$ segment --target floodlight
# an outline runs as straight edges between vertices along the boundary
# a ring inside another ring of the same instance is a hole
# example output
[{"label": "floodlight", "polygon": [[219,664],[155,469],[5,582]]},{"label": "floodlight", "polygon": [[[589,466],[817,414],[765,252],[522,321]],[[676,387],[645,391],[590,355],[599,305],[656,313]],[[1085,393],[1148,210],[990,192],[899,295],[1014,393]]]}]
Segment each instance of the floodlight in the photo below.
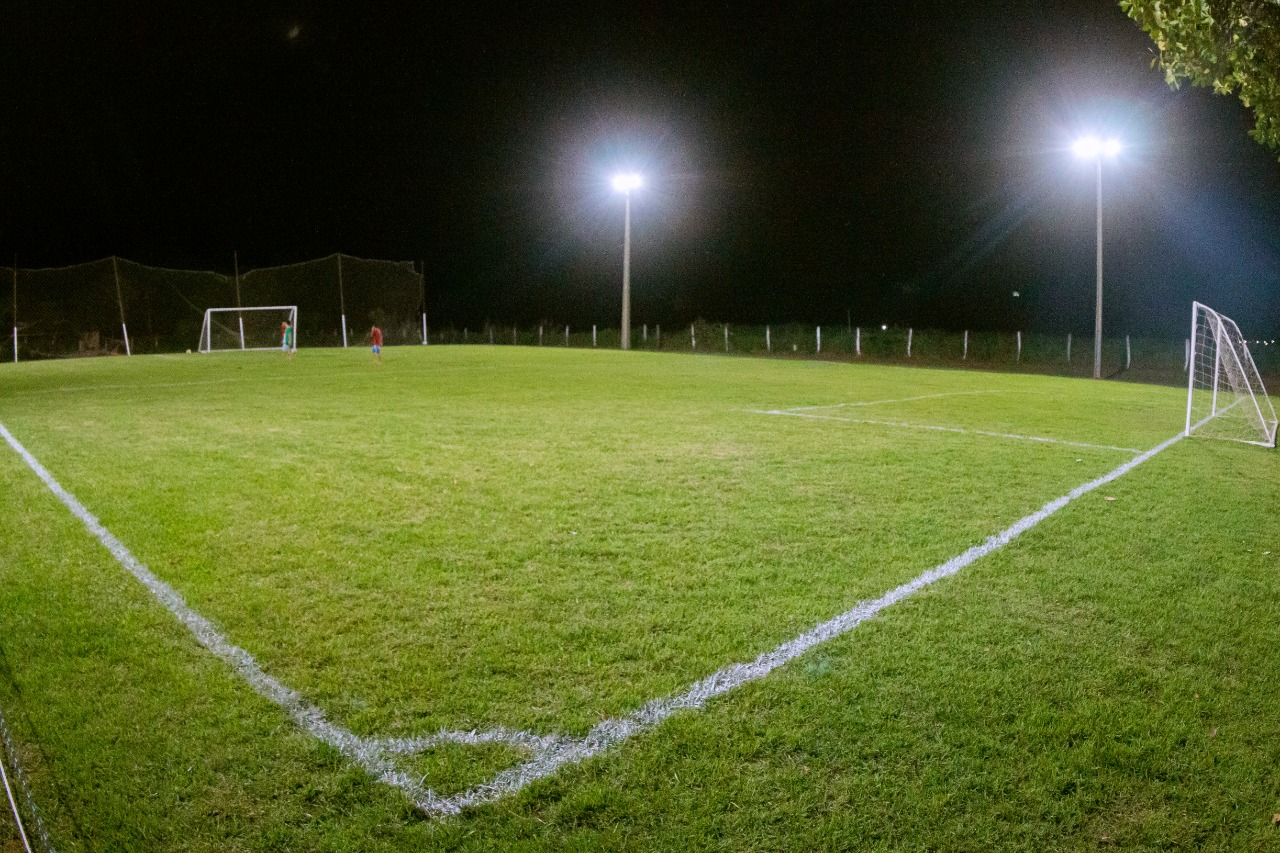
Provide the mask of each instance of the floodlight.
[{"label": "floodlight", "polygon": [[1095,136],[1090,135],[1077,140],[1072,147],[1076,156],[1082,159],[1098,159],[1102,157],[1116,157],[1123,148],[1122,144],[1118,139],[1110,138],[1105,141]]},{"label": "floodlight", "polygon": [[1088,136],[1077,140],[1073,145],[1073,150],[1077,157],[1084,159],[1094,159],[1099,156],[1102,146],[1102,142],[1096,137],[1092,136]]},{"label": "floodlight", "polygon": [[636,173],[626,173],[614,176],[612,183],[614,190],[628,194],[631,190],[639,188],[642,184],[642,179],[640,175]]}]

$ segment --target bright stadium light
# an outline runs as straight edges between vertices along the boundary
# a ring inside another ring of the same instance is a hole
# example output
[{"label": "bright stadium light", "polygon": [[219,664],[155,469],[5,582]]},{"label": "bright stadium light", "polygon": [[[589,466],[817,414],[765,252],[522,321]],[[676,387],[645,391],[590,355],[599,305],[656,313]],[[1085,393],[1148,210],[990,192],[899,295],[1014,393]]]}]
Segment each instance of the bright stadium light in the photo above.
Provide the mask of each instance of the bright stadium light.
[{"label": "bright stadium light", "polygon": [[1102,290],[1102,158],[1116,158],[1123,148],[1121,141],[1114,138],[1103,140],[1096,136],[1089,135],[1079,139],[1071,146],[1078,159],[1095,160],[1097,171],[1097,215],[1096,270],[1097,277],[1096,292],[1094,378],[1101,379]]},{"label": "bright stadium light", "polygon": [[642,178],[639,174],[633,173],[617,174],[612,180],[613,187],[616,191],[627,193],[642,186]]},{"label": "bright stadium light", "polygon": [[624,194],[625,202],[622,315],[621,322],[621,349],[626,350],[630,349],[630,278],[629,274],[630,258],[630,191],[642,187],[642,177],[636,173],[624,173],[614,176],[612,183],[614,190]]}]

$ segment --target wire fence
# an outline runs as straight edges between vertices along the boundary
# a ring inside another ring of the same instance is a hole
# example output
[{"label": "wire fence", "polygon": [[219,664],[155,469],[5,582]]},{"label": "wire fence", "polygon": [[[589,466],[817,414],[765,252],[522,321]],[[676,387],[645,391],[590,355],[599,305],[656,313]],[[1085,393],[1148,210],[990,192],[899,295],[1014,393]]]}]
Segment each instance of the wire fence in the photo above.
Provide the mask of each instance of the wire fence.
[{"label": "wire fence", "polygon": [[[631,328],[631,346],[634,350],[786,358],[853,360],[910,365],[1008,370],[1092,377],[1094,366],[1094,337],[1026,332],[982,332],[873,326],[739,325],[698,321],[675,327],[641,323]],[[429,329],[428,345],[504,345],[610,349],[620,348],[621,330],[602,326],[580,327],[546,323],[531,327],[491,324],[475,328]],[[1126,335],[1102,339],[1101,374],[1158,382],[1185,382],[1189,342],[1177,339]],[[1273,341],[1250,341],[1251,351],[1262,373],[1280,377],[1280,347]]]}]

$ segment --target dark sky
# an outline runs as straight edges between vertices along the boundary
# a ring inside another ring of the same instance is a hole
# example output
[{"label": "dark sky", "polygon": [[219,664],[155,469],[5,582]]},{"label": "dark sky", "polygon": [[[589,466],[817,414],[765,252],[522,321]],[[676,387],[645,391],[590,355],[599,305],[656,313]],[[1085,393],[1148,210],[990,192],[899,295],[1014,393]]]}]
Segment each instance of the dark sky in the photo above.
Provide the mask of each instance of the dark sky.
[{"label": "dark sky", "polygon": [[1236,100],[1197,90],[1171,91],[1151,65],[1151,41],[1111,2],[717,3],[327,3],[99,4],[0,0],[0,256],[18,254],[20,266],[56,265],[115,254],[150,264],[230,271],[233,249],[249,268],[342,252],[424,263],[436,322],[618,322],[623,206],[607,180],[620,167],[642,171],[649,183],[633,197],[633,322],[854,322],[1089,331],[1093,326],[1095,166],[1074,159],[1068,145],[1084,129],[1122,136],[1127,151],[1104,169],[1106,311],[1110,330],[1180,331],[1196,297],[1236,317],[1248,335],[1275,335],[1280,316],[1280,163],[1246,135],[1252,119]]}]

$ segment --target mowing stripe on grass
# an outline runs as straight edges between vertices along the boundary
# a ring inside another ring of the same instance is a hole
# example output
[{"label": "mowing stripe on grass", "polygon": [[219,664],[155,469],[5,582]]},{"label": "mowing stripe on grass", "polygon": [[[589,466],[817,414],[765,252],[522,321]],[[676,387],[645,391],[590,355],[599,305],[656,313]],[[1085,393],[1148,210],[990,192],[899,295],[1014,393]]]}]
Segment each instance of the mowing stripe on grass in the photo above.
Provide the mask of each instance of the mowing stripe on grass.
[{"label": "mowing stripe on grass", "polygon": [[30,787],[17,758],[17,753],[2,711],[0,711],[0,773],[22,842],[27,853],[32,853],[32,848],[23,824],[18,803],[11,789],[5,769],[5,757],[13,770],[15,779],[25,802],[26,808],[34,823],[45,851],[53,853],[53,846],[35,803]]},{"label": "mowing stripe on grass", "polygon": [[1006,439],[1047,443],[1086,448],[1120,451],[1135,454],[1143,453],[1140,449],[1095,444],[1043,437],[1019,435],[936,425],[839,417],[832,415],[819,415],[793,410],[750,410],[756,414],[777,415],[826,420],[831,420],[857,424],[883,426],[985,436]]}]

